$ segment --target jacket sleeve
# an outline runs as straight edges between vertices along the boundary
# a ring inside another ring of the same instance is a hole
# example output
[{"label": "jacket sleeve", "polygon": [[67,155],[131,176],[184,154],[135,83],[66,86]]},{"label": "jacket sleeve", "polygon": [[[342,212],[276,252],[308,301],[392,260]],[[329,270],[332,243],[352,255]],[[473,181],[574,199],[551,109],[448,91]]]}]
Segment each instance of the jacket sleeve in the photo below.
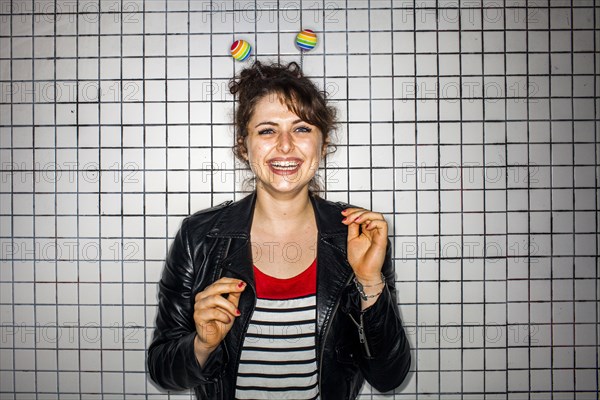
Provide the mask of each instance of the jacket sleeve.
[{"label": "jacket sleeve", "polygon": [[[411,362],[410,347],[399,315],[395,285],[395,277],[391,259],[391,244],[388,238],[388,244],[384,264],[382,268],[386,283],[377,301],[366,309],[358,312],[358,318],[364,332],[364,342],[361,346],[361,356],[359,360],[359,366],[365,378],[373,388],[381,392],[385,392],[395,389],[403,382],[409,370]],[[359,292],[354,289],[357,297]],[[360,304],[360,297],[357,302]]]},{"label": "jacket sleeve", "polygon": [[165,262],[158,290],[158,306],[155,331],[147,353],[147,367],[151,379],[161,387],[168,390],[186,390],[212,381],[222,368],[224,357],[224,351],[223,346],[219,346],[209,357],[203,369],[195,358],[194,341],[196,333],[193,317],[195,295],[192,291],[195,272],[187,232],[187,219],[185,219],[170,248]]}]

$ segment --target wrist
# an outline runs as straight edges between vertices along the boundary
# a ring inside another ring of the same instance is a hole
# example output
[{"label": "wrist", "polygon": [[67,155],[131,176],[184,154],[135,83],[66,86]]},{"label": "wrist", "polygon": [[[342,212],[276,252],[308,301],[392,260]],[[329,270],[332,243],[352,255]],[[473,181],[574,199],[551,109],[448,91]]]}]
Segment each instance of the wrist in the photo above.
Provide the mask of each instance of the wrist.
[{"label": "wrist", "polygon": [[367,287],[382,284],[382,282],[385,282],[385,278],[381,272],[375,273],[377,274],[361,275],[355,274],[356,278],[363,286]]},{"label": "wrist", "polygon": [[369,302],[376,299],[382,292],[385,286],[385,279],[383,273],[380,272],[378,277],[356,276],[354,278],[354,282],[357,290],[363,302]]},{"label": "wrist", "polygon": [[197,333],[194,339],[194,350],[197,354],[210,353],[215,350],[218,346],[210,346],[206,344],[201,340],[199,335]]}]

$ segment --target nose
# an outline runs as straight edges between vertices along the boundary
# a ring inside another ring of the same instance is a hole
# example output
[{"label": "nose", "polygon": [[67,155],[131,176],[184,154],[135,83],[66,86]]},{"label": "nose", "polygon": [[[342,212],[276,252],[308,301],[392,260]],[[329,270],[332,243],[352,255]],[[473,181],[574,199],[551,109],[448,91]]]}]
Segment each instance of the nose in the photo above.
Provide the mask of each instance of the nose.
[{"label": "nose", "polygon": [[294,145],[293,140],[292,133],[287,130],[285,130],[279,135],[277,147],[279,151],[285,153],[289,152],[294,149]]}]

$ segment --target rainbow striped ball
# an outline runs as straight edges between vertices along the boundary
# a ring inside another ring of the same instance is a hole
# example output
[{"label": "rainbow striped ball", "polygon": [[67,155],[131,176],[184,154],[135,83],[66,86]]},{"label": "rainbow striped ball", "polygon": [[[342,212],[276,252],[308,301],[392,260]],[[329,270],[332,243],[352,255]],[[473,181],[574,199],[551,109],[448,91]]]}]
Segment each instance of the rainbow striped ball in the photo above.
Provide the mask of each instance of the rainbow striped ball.
[{"label": "rainbow striped ball", "polygon": [[236,40],[232,45],[230,50],[232,55],[236,60],[240,61],[244,61],[250,56],[252,48],[248,42],[244,40]]},{"label": "rainbow striped ball", "polygon": [[317,36],[312,30],[306,29],[300,32],[296,37],[296,45],[302,50],[306,51],[311,50],[316,46],[317,42]]}]

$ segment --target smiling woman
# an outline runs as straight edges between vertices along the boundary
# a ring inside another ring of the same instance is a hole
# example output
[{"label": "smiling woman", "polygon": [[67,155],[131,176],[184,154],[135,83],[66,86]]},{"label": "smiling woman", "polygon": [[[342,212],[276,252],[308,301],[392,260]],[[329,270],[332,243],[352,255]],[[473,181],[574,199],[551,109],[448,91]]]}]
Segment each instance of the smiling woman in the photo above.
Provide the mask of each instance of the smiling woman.
[{"label": "smiling woman", "polygon": [[248,135],[245,141],[246,152],[242,154],[257,178],[257,186],[264,190],[279,191],[298,190],[310,182],[325,150],[322,133],[319,128],[300,119],[292,112],[288,108],[280,98],[273,96],[265,96],[257,103],[253,116],[249,122]]},{"label": "smiling woman", "polygon": [[[322,188],[315,175],[321,159],[335,151],[335,146],[330,139],[332,132],[335,128],[336,110],[327,104],[325,93],[319,92],[315,85],[303,75],[298,65],[293,62],[285,66],[276,64],[266,65],[257,62],[250,68],[244,69],[230,84],[230,92],[238,97],[239,105],[235,115],[236,136],[236,145],[233,150],[237,158],[243,162],[256,174],[264,171],[255,164],[264,162],[250,157],[249,140],[254,135],[276,136],[270,138],[271,145],[281,145],[283,151],[293,151],[296,144],[306,145],[305,141],[301,140],[301,136],[309,136],[314,139],[320,139],[320,145],[315,151],[314,160],[298,160],[291,156],[267,160],[276,165],[268,164],[271,174],[286,175],[289,181],[295,179],[300,182],[307,173],[313,175],[309,181],[309,190],[316,193],[321,192]],[[301,175],[296,177],[300,163],[304,164]],[[290,138],[286,134],[293,125],[293,134]]]},{"label": "smiling woman", "polygon": [[356,399],[366,379],[376,390],[389,391],[402,384],[410,366],[410,348],[399,316],[387,224],[381,213],[321,199],[315,176],[321,161],[333,147],[329,138],[335,122],[335,113],[313,83],[303,75],[297,63],[264,65],[257,62],[231,81],[230,89],[237,97],[235,153],[255,174],[255,190],[244,199],[197,212],[184,220],[167,257],[160,284],[156,329],[148,353],[148,367],[151,377],[162,387],[173,390],[194,389],[199,399]]}]

